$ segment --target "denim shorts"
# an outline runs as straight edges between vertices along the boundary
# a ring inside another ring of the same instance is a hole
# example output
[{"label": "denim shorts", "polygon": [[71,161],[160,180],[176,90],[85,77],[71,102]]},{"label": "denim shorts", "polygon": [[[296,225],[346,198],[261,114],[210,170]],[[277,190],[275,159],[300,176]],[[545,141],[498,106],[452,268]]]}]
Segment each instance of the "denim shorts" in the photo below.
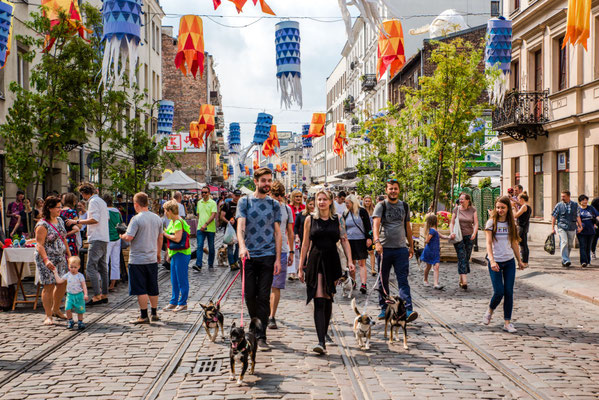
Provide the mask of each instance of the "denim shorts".
[{"label": "denim shorts", "polygon": [[274,288],[281,289],[285,289],[285,287],[287,276],[287,265],[288,253],[282,253],[281,256],[281,271],[278,275],[273,275],[273,279],[272,286]]}]

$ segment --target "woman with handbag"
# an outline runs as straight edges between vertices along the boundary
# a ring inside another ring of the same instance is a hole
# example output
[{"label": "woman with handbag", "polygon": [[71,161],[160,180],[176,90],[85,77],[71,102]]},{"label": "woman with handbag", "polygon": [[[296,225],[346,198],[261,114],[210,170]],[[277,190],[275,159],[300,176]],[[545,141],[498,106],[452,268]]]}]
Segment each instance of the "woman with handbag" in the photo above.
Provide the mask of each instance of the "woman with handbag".
[{"label": "woman with handbag", "polygon": [[188,269],[191,256],[191,250],[189,244],[190,228],[186,221],[179,216],[179,207],[176,200],[169,200],[163,206],[166,217],[171,221],[163,233],[164,237],[168,242],[167,249],[171,262],[170,273],[171,271],[172,295],[170,302],[163,310],[178,312],[187,310],[187,302],[189,291]]},{"label": "woman with handbag", "polygon": [[49,196],[44,202],[42,210],[42,218],[36,225],[35,231],[36,235],[35,260],[40,282],[43,286],[42,295],[42,301],[45,313],[44,325],[51,325],[54,323],[52,317],[56,316],[61,319],[66,319],[66,316],[60,312],[60,305],[66,291],[66,281],[57,285],[53,271],[54,267],[60,277],[68,272],[67,258],[71,256],[67,243],[65,239],[67,232],[63,221],[59,217],[62,207],[59,197]]},{"label": "woman with handbag", "polygon": [[[370,221],[370,217],[365,209],[359,205],[359,201],[355,195],[351,195],[346,198],[346,210],[342,215],[345,223],[347,235],[349,242],[354,265],[359,265],[361,282],[360,293],[367,294],[367,277],[368,273],[366,267],[366,260],[368,257],[368,249],[372,244],[372,229]],[[350,274],[356,283],[355,272]]]},{"label": "woman with handbag", "polygon": [[470,273],[470,260],[474,241],[478,232],[478,218],[476,208],[473,207],[470,195],[466,193],[461,193],[459,197],[459,206],[455,207],[452,214],[452,219],[450,225],[450,238],[456,250],[458,261],[459,285],[463,290],[467,290],[467,274]]}]

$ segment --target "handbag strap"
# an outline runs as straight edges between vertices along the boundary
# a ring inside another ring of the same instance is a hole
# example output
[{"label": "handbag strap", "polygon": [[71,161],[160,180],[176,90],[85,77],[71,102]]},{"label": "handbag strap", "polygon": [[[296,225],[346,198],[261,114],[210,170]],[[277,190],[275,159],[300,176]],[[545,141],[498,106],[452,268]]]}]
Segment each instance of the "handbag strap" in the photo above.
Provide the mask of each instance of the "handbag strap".
[{"label": "handbag strap", "polygon": [[54,225],[47,220],[45,218],[44,221],[45,222],[53,228],[54,230],[62,240],[67,248],[68,248],[68,245],[66,240]]}]

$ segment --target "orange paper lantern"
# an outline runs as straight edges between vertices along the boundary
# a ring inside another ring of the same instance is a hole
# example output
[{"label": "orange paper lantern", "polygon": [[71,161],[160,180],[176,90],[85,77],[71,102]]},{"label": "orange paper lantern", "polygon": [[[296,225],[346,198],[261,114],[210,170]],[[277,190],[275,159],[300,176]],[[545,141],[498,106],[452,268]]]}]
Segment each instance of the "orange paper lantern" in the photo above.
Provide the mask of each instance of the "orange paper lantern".
[{"label": "orange paper lantern", "polygon": [[194,121],[190,123],[190,136],[189,134],[190,141],[194,147],[199,148],[203,145],[204,142],[203,135],[200,134],[199,129],[199,123],[196,121]]},{"label": "orange paper lantern", "polygon": [[186,15],[181,18],[180,22],[178,40],[178,50],[175,59],[175,65],[186,77],[188,71],[191,71],[195,80],[198,69],[200,70],[200,75],[203,76],[204,68],[204,53],[203,24],[202,20],[199,16],[191,15]]},{"label": "orange paper lantern", "polygon": [[247,175],[249,176],[250,174],[250,170],[248,166],[245,166],[244,170],[245,169],[246,176]]},{"label": "orange paper lantern", "polygon": [[228,168],[227,164],[223,164],[223,178],[224,180],[228,180],[229,177]]},{"label": "orange paper lantern", "polygon": [[312,119],[310,126],[308,135],[304,136],[308,138],[321,137],[325,135],[325,131],[326,115],[325,113],[314,113]]},{"label": "orange paper lantern", "polygon": [[[265,0],[252,0],[255,6],[259,1],[260,3],[261,9],[264,13],[272,15],[276,15],[272,10],[266,3]],[[241,13],[245,4],[248,0],[228,0],[235,4],[238,13]],[[221,4],[221,0],[213,0],[214,9],[216,10],[220,5]]]},{"label": "orange paper lantern", "polygon": [[[73,33],[77,32],[81,38],[84,38],[85,32],[91,33],[91,30],[87,29],[83,24],[81,14],[79,8],[78,1],[74,0],[42,0],[41,5],[43,9],[43,15],[50,20],[50,30],[54,29],[60,22],[60,14],[64,12],[67,16],[67,22],[71,27]],[[55,43],[56,39],[47,34],[44,51],[46,52],[50,50]]]},{"label": "orange paper lantern", "polygon": [[276,153],[275,148],[280,148],[280,144],[278,138],[277,128],[276,125],[272,125],[270,130],[270,134],[268,139],[264,142],[263,147],[262,154],[266,157],[274,156]]},{"label": "orange paper lantern", "polygon": [[336,131],[333,143],[333,152],[342,158],[344,155],[344,146],[347,142],[347,138],[345,124],[339,122],[336,126]]},{"label": "orange paper lantern", "polygon": [[378,60],[377,65],[378,77],[379,81],[385,73],[388,68],[392,78],[405,63],[404,37],[403,34],[402,26],[399,20],[389,20],[384,22],[383,22],[381,31],[379,35],[378,46]]},{"label": "orange paper lantern", "polygon": [[213,105],[205,104],[200,106],[200,114],[198,122],[199,128],[199,135],[204,135],[207,139],[214,130],[215,126],[215,109]]},{"label": "orange paper lantern", "polygon": [[260,166],[258,160],[254,160],[253,163],[253,169],[256,170],[260,168]]}]

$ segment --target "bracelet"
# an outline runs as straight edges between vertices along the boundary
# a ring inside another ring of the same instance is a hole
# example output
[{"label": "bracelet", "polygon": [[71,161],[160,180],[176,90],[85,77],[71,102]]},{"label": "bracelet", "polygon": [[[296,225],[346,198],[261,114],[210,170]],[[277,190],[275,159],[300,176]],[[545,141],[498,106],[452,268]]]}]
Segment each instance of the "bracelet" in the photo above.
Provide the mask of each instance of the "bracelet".
[{"label": "bracelet", "polygon": [[377,239],[373,242],[376,244],[380,244],[380,239]]},{"label": "bracelet", "polygon": [[290,253],[296,253],[292,250],[290,251],[288,252]]}]

